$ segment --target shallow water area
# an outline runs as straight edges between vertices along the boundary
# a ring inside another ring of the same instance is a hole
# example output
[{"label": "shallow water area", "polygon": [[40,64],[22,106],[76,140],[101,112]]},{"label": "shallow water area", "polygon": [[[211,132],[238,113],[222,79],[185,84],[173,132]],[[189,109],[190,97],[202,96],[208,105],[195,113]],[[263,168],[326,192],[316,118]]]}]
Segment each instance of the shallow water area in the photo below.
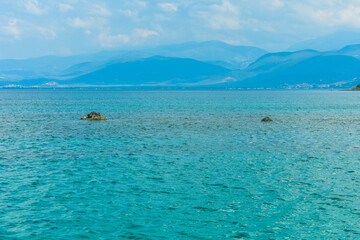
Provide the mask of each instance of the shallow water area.
[{"label": "shallow water area", "polygon": [[[360,102],[360,92],[324,91],[127,91],[95,90],[0,90],[0,209],[0,239],[234,239],[360,239]],[[80,117],[94,110],[108,117],[108,121],[81,121]],[[269,115],[274,121],[265,123],[260,120]]]}]

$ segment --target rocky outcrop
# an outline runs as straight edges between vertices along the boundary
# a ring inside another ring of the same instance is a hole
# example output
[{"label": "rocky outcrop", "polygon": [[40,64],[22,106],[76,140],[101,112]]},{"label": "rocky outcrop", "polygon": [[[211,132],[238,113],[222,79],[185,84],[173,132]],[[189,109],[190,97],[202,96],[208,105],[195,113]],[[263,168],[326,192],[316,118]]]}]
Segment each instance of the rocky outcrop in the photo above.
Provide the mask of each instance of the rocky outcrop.
[{"label": "rocky outcrop", "polygon": [[272,122],[273,121],[270,117],[266,117],[261,120],[263,122]]},{"label": "rocky outcrop", "polygon": [[108,118],[104,116],[103,116],[98,112],[92,112],[90,113],[86,116],[82,117],[81,120],[99,121],[100,120],[108,120]]},{"label": "rocky outcrop", "polygon": [[351,91],[360,91],[360,85],[359,83],[356,87],[351,89]]}]

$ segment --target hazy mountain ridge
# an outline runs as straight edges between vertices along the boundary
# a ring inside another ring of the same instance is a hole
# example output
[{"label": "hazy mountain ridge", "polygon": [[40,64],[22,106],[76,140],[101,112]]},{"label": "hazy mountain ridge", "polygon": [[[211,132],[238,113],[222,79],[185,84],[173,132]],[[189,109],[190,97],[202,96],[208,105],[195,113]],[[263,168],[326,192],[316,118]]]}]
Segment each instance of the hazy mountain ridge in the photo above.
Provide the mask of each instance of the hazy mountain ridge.
[{"label": "hazy mountain ridge", "polygon": [[[235,71],[231,74],[239,81],[227,85],[227,87],[246,88],[345,88],[352,87],[357,80],[360,79],[360,61],[355,54],[360,50],[360,45],[341,50],[332,52],[320,52],[312,50],[305,50],[294,52],[288,52],[274,53],[267,54],[260,58],[249,66],[245,71]],[[344,50],[347,54],[343,54]]]},{"label": "hazy mountain ridge", "polygon": [[[158,56],[180,58],[191,58],[199,61],[206,62],[232,69],[238,69],[247,67],[252,62],[266,53],[266,51],[255,47],[239,46],[234,46],[218,41],[199,42],[195,42],[157,47],[152,49],[136,50],[105,51],[93,54],[74,56],[63,57],[49,56],[27,59],[17,60],[13,59],[5,60],[0,60],[0,77],[6,77],[9,81],[30,78],[46,78],[61,79],[74,77],[94,71],[114,62],[128,62]],[[23,71],[31,74],[22,75]],[[5,74],[3,73],[11,71],[11,74]]]},{"label": "hazy mountain ridge", "polygon": [[247,88],[328,88],[349,87],[353,86],[360,76],[360,60],[350,56],[325,54],[307,58],[291,64],[283,65],[280,64],[275,68],[268,71],[261,71],[251,70],[257,73],[255,76],[244,79],[233,84],[234,87]]},{"label": "hazy mountain ridge", "polygon": [[158,56],[135,61],[112,63],[105,66],[95,71],[63,82],[63,83],[68,84],[74,82],[82,84],[107,85],[136,85],[165,84],[188,83],[192,83],[204,80],[216,76],[221,76],[231,71],[223,67],[204,62],[201,62],[193,59],[181,58],[171,58]]},{"label": "hazy mountain ridge", "polygon": [[[233,88],[346,88],[354,86],[360,77],[360,45],[350,45],[335,51],[322,52],[309,49],[292,52],[286,52],[268,53],[258,48],[233,46],[220,42],[206,42],[202,43],[187,43],[178,45],[164,46],[153,49],[141,51],[128,51],[102,52],[97,54],[85,56],[66,57],[61,59],[51,58],[35,59],[35,65],[42,60],[49,60],[47,64],[62,63],[45,70],[52,73],[40,72],[38,67],[31,71],[31,63],[34,59],[24,60],[26,67],[11,70],[12,65],[5,70],[1,70],[5,62],[0,62],[0,85],[38,86],[42,87],[71,86],[176,86],[181,87],[185,86]],[[21,71],[25,77],[21,80],[21,76],[13,77]],[[159,52],[163,54],[159,56],[154,55]],[[237,63],[238,69],[233,68]],[[13,76],[7,80],[6,76]],[[79,61],[84,59],[89,61]],[[67,63],[62,62],[64,59]]]}]

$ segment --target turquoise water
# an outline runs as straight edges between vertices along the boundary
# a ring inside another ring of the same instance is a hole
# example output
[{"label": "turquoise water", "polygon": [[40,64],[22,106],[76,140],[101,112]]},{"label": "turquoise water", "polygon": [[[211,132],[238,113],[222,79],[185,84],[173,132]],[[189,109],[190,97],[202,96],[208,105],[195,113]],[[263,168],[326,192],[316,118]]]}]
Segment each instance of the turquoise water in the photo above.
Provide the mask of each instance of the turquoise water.
[{"label": "turquoise water", "polygon": [[[0,239],[248,239],[360,239],[360,92],[322,91],[150,91],[0,90]],[[109,117],[110,121],[94,122],[78,120],[91,111],[98,111]],[[259,121],[266,116],[271,116],[275,122],[265,124]]]}]

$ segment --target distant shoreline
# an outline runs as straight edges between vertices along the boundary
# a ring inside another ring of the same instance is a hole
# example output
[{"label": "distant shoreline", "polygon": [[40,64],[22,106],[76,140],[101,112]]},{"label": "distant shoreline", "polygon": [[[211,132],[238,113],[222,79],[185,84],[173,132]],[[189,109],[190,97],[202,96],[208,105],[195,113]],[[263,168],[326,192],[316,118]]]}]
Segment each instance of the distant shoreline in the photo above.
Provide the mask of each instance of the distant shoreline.
[{"label": "distant shoreline", "polygon": [[50,91],[59,90],[93,90],[116,91],[360,91],[360,90],[344,89],[279,89],[242,89],[220,88],[173,88],[169,87],[169,88],[146,87],[139,88],[133,87],[126,88],[118,87],[72,87],[50,88],[39,88],[35,87],[13,88],[0,88],[0,92],[2,90],[52,90]]}]

